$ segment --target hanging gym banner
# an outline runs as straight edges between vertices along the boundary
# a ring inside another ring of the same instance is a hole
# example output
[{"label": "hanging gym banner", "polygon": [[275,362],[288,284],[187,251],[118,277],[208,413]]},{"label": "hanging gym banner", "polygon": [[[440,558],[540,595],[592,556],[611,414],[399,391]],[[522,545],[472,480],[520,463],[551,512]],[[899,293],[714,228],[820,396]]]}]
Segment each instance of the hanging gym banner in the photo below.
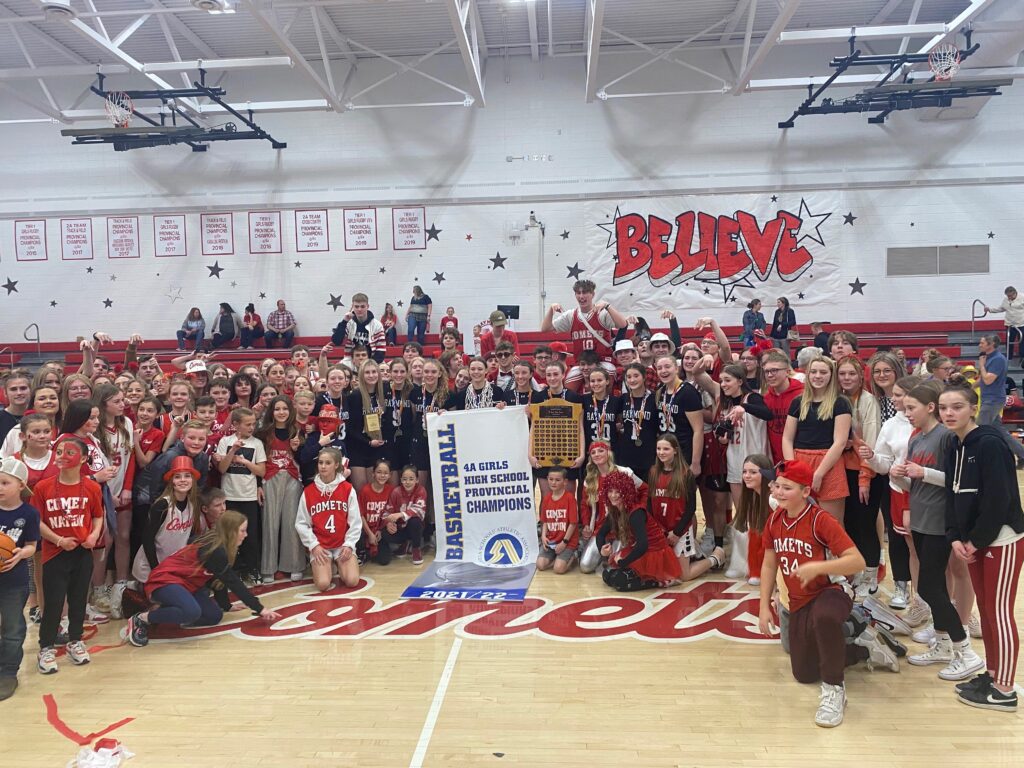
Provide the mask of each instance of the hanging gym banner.
[{"label": "hanging gym banner", "polygon": [[752,299],[761,299],[769,322],[778,297],[786,296],[795,306],[828,308],[838,299],[840,258],[856,217],[843,212],[841,192],[820,192],[743,195],[705,195],[590,201],[585,204],[588,262],[583,275],[599,285],[601,297],[628,314],[672,308],[708,308],[736,307],[740,313]]},{"label": "hanging gym banner", "polygon": [[427,423],[436,527],[436,558],[404,592],[402,598],[440,600],[523,601],[535,572],[538,538],[531,469],[528,459],[528,424],[523,407],[511,407],[500,410],[491,408],[428,414]]}]

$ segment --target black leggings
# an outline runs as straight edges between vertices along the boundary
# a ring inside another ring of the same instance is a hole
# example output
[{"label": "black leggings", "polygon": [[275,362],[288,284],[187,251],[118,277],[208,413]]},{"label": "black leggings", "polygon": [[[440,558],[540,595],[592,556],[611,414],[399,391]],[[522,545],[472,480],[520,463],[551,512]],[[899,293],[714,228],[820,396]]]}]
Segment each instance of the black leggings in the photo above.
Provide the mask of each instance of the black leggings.
[{"label": "black leggings", "polygon": [[[407,542],[415,549],[420,549],[422,545],[425,526],[422,519],[414,515],[407,520],[404,526],[400,528],[393,534],[384,529],[382,540],[379,550],[388,548],[393,544],[401,544]],[[388,549],[388,562],[390,562],[390,549]]]},{"label": "black leggings", "polygon": [[951,546],[944,535],[932,535],[913,531],[912,536],[920,564],[917,592],[931,608],[934,626],[937,631],[948,633],[952,641],[956,643],[963,641],[966,635],[958,614],[950,599],[946,582],[946,572],[951,552]]},{"label": "black leggings", "polygon": [[40,648],[52,647],[55,641],[66,599],[69,619],[68,635],[70,642],[81,641],[93,566],[92,551],[80,546],[72,550],[63,550],[43,563],[42,577],[44,596],[43,614],[39,634]]},{"label": "black leggings", "polygon": [[876,528],[876,523],[878,512],[878,500],[872,486],[867,505],[862,503],[859,496],[858,477],[858,470],[845,469],[850,494],[845,499],[844,528],[864,558],[867,568],[876,568],[879,564],[881,548]]},{"label": "black leggings", "polygon": [[236,572],[247,575],[259,572],[261,551],[260,506],[257,500],[247,501],[227,500],[226,505],[227,509],[231,509],[244,515],[248,522],[247,536],[238,549],[238,555],[234,567]]},{"label": "black leggings", "polygon": [[890,509],[891,496],[887,475],[878,475],[872,481],[872,494],[876,494],[876,485],[878,485],[880,508],[888,538],[889,566],[893,580],[897,582],[911,582],[909,547],[903,536],[893,530]]},{"label": "black leggings", "polygon": [[605,568],[603,572],[603,581],[609,586],[620,592],[628,592],[656,588],[660,586],[659,582],[652,580],[645,580],[633,570],[628,568]]}]

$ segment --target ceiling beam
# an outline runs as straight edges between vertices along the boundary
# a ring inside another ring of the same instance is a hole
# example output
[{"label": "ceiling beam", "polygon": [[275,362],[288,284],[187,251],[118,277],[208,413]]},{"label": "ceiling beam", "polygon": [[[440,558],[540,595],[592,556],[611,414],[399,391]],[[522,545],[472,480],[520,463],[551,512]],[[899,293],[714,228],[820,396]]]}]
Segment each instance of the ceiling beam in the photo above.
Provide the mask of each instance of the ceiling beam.
[{"label": "ceiling beam", "polygon": [[537,18],[536,3],[531,1],[526,3],[526,7],[529,29],[530,45],[531,57],[533,61],[539,61],[539,42]]},{"label": "ceiling beam", "polygon": [[898,25],[880,25],[872,26],[820,29],[796,30],[782,32],[779,36],[778,44],[811,44],[825,42],[844,42],[855,36],[858,42],[872,40],[902,38],[906,36],[928,36],[948,32],[946,25],[942,23],[920,24],[911,23]]},{"label": "ceiling beam", "polygon": [[918,50],[918,53],[929,53],[937,46],[947,41],[958,33],[962,27],[968,24],[978,15],[991,5],[996,0],[971,0],[970,5],[948,23],[946,33],[937,34]]},{"label": "ceiling beam", "polygon": [[138,17],[135,21],[131,23],[115,36],[111,42],[116,46],[120,47],[126,41],[147,21],[152,17],[149,14]]},{"label": "ceiling beam", "polygon": [[[153,13],[159,13],[167,16],[169,24],[186,40],[190,43],[205,57],[213,59],[219,58],[218,54],[211,46],[188,27],[173,11],[184,10],[184,8],[168,9],[162,4],[162,0],[150,0]],[[190,10],[196,10],[189,5]]]},{"label": "ceiling beam", "polygon": [[472,39],[467,27],[471,30],[477,30],[477,16],[471,13],[475,0],[446,0],[445,4],[447,8],[457,44],[459,48],[469,81],[469,92],[478,107],[485,106],[484,88],[478,44],[480,40],[476,31],[472,31]]},{"label": "ceiling beam", "polygon": [[245,6],[254,19],[260,24],[275,41],[282,51],[291,58],[294,64],[305,77],[328,102],[336,112],[341,113],[345,111],[345,107],[334,92],[321,78],[292,42],[285,36],[274,20],[270,18],[251,0],[243,0]]},{"label": "ceiling beam", "polygon": [[[202,68],[210,70],[252,69],[266,67],[292,67],[291,59],[285,55],[276,57],[263,57],[207,60],[200,59],[166,62],[153,62],[142,64],[143,71],[148,73],[165,72],[186,72]],[[41,78],[94,77],[99,72],[108,75],[126,74],[135,71],[122,64],[106,64],[102,65],[82,64],[0,69],[0,81],[24,80]]]},{"label": "ceiling beam", "polygon": [[324,29],[337,46],[353,69],[357,68],[357,58],[347,40],[327,13],[318,8],[313,7],[313,11],[319,15],[320,21]]},{"label": "ceiling beam", "polygon": [[801,4],[801,0],[786,0],[785,4],[780,10],[779,14],[747,66],[743,68],[732,91],[735,96],[742,93],[750,82],[752,74],[759,68],[777,42],[780,35]]},{"label": "ceiling beam", "polygon": [[[51,49],[67,57],[76,63],[83,64],[90,63],[87,59],[71,49],[34,25],[30,25],[28,29],[38,40]],[[20,21],[22,17],[17,16],[4,6],[0,4],[0,23]]]},{"label": "ceiling beam", "polygon": [[14,99],[47,116],[55,120],[66,123],[60,111],[49,105],[43,104],[29,97],[22,93],[16,88],[4,83],[0,83],[0,90],[8,94]]},{"label": "ceiling beam", "polygon": [[592,103],[595,97],[598,89],[597,71],[599,59],[601,38],[603,29],[604,0],[586,0],[584,36],[586,55],[586,103]]}]

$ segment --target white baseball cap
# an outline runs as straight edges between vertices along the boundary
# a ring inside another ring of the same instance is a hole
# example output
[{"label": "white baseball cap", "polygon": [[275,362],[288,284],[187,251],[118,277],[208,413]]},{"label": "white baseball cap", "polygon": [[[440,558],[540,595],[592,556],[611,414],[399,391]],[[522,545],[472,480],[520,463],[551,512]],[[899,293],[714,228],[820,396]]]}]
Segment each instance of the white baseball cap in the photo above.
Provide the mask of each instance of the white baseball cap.
[{"label": "white baseball cap", "polygon": [[23,484],[27,484],[29,475],[28,467],[21,461],[13,457],[8,457],[0,461],[0,473],[12,476],[20,480]]},{"label": "white baseball cap", "polygon": [[617,353],[621,351],[636,351],[634,343],[631,339],[622,339],[617,341],[614,348],[614,352]]}]

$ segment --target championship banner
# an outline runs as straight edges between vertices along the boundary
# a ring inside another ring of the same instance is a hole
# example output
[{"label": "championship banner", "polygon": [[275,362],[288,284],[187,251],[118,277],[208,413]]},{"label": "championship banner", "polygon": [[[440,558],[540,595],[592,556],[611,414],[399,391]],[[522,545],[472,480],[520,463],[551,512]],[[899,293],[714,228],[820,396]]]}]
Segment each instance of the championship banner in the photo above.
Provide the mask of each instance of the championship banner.
[{"label": "championship banner", "polygon": [[523,601],[534,574],[538,547],[537,521],[533,493],[533,479],[527,449],[529,430],[523,407],[509,407],[502,410],[485,409],[428,414],[427,421],[437,543],[435,559],[403,593],[402,598],[436,600]]},{"label": "championship banner", "polygon": [[[751,299],[761,299],[766,320],[771,323],[777,297],[786,296],[794,307],[830,309],[839,297],[841,255],[852,242],[853,216],[842,209],[842,195],[834,191],[797,193],[677,196],[585,202],[587,245],[582,274],[599,285],[599,296],[626,314],[650,313],[667,308],[698,311],[734,307],[736,324]],[[802,324],[818,317],[799,316]]]}]

